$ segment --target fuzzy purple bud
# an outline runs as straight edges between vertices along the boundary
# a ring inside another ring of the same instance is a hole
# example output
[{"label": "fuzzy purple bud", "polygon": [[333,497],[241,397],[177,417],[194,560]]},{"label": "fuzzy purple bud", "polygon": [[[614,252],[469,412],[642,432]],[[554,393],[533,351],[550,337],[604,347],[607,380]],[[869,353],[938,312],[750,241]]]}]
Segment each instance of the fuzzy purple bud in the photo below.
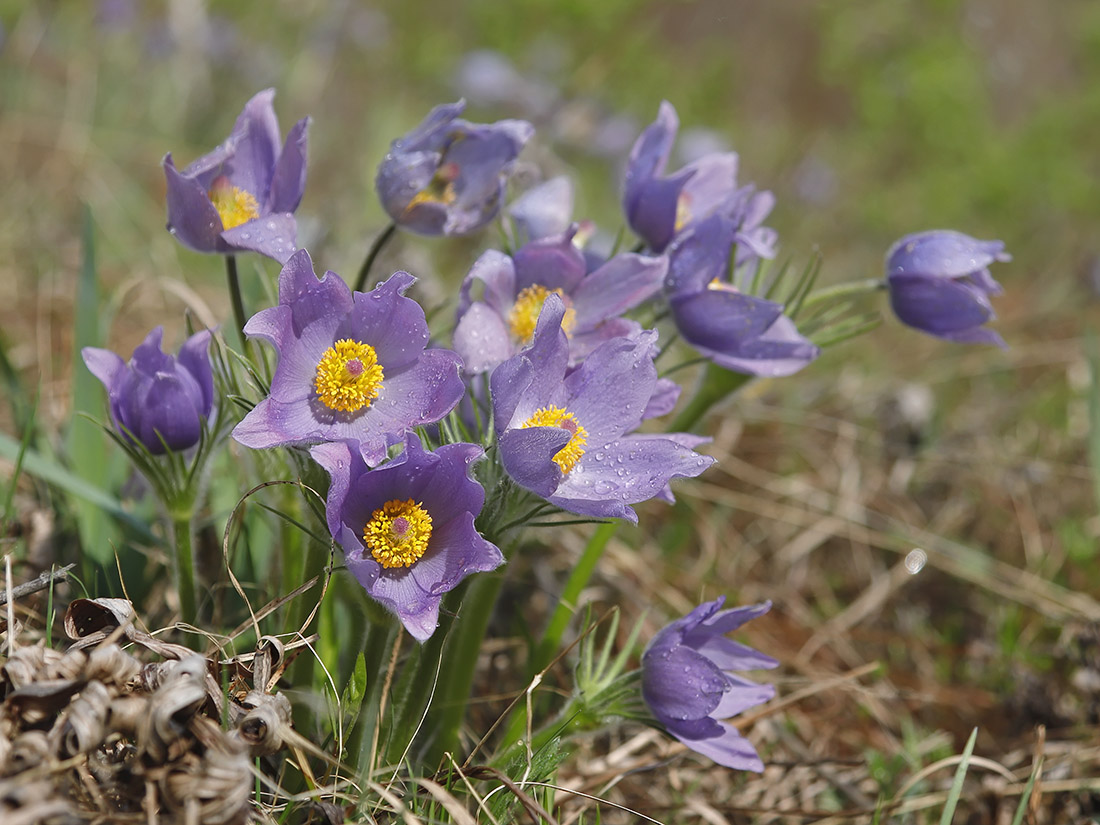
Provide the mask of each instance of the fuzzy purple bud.
[{"label": "fuzzy purple bud", "polygon": [[207,330],[196,333],[183,344],[177,357],[162,352],[163,327],[157,326],[137,348],[128,364],[110,350],[88,347],[82,349],[82,357],[88,368],[107,388],[111,416],[120,433],[139,442],[153,454],[185,450],[195,445],[201,437],[204,420],[208,418],[213,407],[213,378],[208,352],[211,333]]}]

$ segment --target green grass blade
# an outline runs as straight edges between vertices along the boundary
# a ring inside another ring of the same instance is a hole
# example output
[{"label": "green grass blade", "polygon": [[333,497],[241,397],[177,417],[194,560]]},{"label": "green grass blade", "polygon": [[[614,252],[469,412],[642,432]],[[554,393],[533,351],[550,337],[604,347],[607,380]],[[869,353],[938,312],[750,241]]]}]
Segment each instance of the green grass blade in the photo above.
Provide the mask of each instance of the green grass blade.
[{"label": "green grass blade", "polygon": [[974,728],[965,747],[951,786],[940,821],[940,825],[950,825],[961,794],[965,778],[976,741],[978,729]]},{"label": "green grass blade", "polygon": [[[104,489],[108,487],[108,459],[107,444],[99,427],[78,414],[81,412],[96,413],[103,408],[103,388],[82,362],[81,349],[86,346],[96,346],[100,344],[99,316],[100,300],[94,248],[94,226],[90,211],[86,208],[84,213],[82,266],[78,282],[73,350],[72,410],[74,414],[66,442],[66,450],[73,473],[90,486]],[[80,496],[73,506],[83,549],[92,560],[105,567],[113,566],[114,550],[119,544],[119,531],[103,508],[95,504],[86,496]]]},{"label": "green grass blade", "polygon": [[1027,809],[1036,781],[1041,773],[1043,762],[1042,756],[1038,756],[1027,783],[1012,821],[1011,825],[1021,825]]},{"label": "green grass blade", "polygon": [[34,429],[30,422],[34,422],[37,412],[39,396],[36,392],[30,418],[25,428],[16,459],[13,473],[5,497],[3,515],[0,519],[0,527],[6,527],[12,514],[12,507],[15,493],[22,470],[25,457]]},{"label": "green grass blade", "polygon": [[22,443],[0,432],[0,456],[15,462],[23,453],[22,466],[24,472],[34,476],[109,516],[127,524],[145,541],[161,544],[160,540],[153,536],[146,525],[124,510],[120,502],[97,486],[57,463],[48,459],[29,449],[23,450]]}]

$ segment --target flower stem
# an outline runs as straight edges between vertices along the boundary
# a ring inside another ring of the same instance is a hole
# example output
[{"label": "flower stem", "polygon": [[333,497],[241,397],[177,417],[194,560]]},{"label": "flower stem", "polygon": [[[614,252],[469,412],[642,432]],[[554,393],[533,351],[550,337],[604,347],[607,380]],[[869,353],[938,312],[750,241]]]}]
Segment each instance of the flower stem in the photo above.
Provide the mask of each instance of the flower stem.
[{"label": "flower stem", "polygon": [[370,247],[366,257],[358,273],[354,287],[354,291],[363,291],[371,269],[377,257],[396,232],[397,224],[391,221],[384,230],[375,238]]},{"label": "flower stem", "polygon": [[729,371],[713,363],[709,363],[700,382],[699,388],[686,407],[679,412],[669,429],[672,432],[686,432],[696,427],[707,412],[714,406],[735,393],[751,380],[753,376]]},{"label": "flower stem", "polygon": [[600,525],[591,536],[580,558],[571,573],[548,625],[538,646],[529,667],[529,678],[541,670],[552,660],[558,649],[563,635],[578,606],[577,602],[580,594],[587,585],[609,542],[621,523],[616,521]]},{"label": "flower stem", "polygon": [[880,279],[868,279],[846,282],[815,291],[806,297],[802,305],[803,310],[813,306],[840,298],[887,289],[886,280]]},{"label": "flower stem", "polygon": [[244,329],[245,323],[245,312],[241,293],[236,259],[234,255],[225,255],[228,287],[237,329],[239,331],[242,347],[247,345]]},{"label": "flower stem", "polygon": [[176,575],[180,603],[181,619],[185,622],[194,623],[197,617],[196,610],[193,555],[192,544],[192,513],[188,511],[172,514],[175,549]]}]

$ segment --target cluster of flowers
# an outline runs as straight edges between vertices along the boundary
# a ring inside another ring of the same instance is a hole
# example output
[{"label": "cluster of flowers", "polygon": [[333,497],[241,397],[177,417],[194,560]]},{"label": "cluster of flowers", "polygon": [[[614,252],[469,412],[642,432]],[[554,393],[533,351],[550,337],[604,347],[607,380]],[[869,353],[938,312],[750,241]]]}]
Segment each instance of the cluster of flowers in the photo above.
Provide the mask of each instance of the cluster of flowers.
[{"label": "cluster of flowers", "polygon": [[[787,376],[817,358],[821,350],[799,332],[780,304],[749,292],[759,266],[775,255],[776,233],[763,223],[774,203],[771,193],[738,184],[735,153],[711,154],[670,175],[665,172],[679,123],[667,102],[630,153],[623,198],[626,221],[642,240],[638,250],[601,257],[584,246],[592,227],[572,222],[572,190],[564,178],[531,189],[508,208],[518,247],[510,254],[490,249],[475,262],[461,286],[452,349],[431,348],[424,310],[405,294],[416,279],[399,271],[367,292],[355,291],[333,271],[318,279],[308,252],[298,249],[294,213],[304,192],[307,119],[297,122],[282,147],[270,89],[250,99],[226,142],[180,171],[165,157],[169,230],[194,250],[217,253],[257,251],[280,262],[279,303],[252,316],[243,331],[270,344],[279,356],[268,393],[233,429],[234,439],[249,448],[304,447],[331,478],[326,505],[327,525],[354,577],[421,642],[436,630],[441,598],[469,574],[493,570],[506,561],[500,549],[474,528],[487,494],[472,474],[487,448],[457,440],[429,450],[414,431],[456,415],[491,424],[483,442],[514,485],[562,510],[587,517],[638,520],[632,506],[655,497],[671,500],[670,480],[699,475],[714,459],[694,452],[704,439],[685,433],[638,433],[643,422],[672,411],[680,388],[656,373],[657,333],[625,315],[648,302],[664,301],[682,339],[720,367],[752,375]],[[382,204],[397,226],[425,235],[458,235],[480,229],[501,211],[509,169],[533,131],[525,121],[468,124],[461,103],[436,107],[416,129],[392,143],[375,181]],[[763,769],[754,749],[729,725],[718,721],[771,698],[774,689],[732,675],[735,670],[775,667],[776,661],[723,636],[769,608],[769,604],[721,611],[720,600],[702,605],[661,632],[643,656],[643,695],[658,721],[689,746],[732,768]],[[157,455],[195,445],[215,403],[208,352],[209,331],[187,340],[177,358],[162,353],[159,327],[137,349],[128,365],[108,350],[85,350],[85,362],[108,389],[112,417],[119,430]],[[955,341],[1000,341],[980,326],[992,316],[987,296],[998,289],[986,266],[1003,255],[1001,244],[935,231],[903,239],[888,255],[887,283],[897,316],[912,326]]]}]

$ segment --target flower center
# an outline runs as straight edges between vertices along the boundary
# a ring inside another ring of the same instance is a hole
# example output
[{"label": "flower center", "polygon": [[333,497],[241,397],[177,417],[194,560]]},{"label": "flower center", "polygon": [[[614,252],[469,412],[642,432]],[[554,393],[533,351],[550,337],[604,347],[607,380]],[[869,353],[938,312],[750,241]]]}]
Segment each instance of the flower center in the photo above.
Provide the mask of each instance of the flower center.
[{"label": "flower center", "polygon": [[316,370],[315,387],[318,399],[330,409],[345,412],[356,412],[369,405],[380,394],[383,378],[383,369],[377,361],[375,350],[369,345],[349,339],[340,339],[324,352]]},{"label": "flower center", "polygon": [[422,557],[427,549],[432,530],[432,519],[421,503],[416,503],[411,499],[400,501],[395,499],[388,501],[380,508],[375,510],[363,533],[366,546],[375,560],[385,568],[409,567]]},{"label": "flower center", "polygon": [[576,311],[572,309],[570,299],[566,296],[561,288],[550,290],[538,283],[521,290],[508,316],[508,323],[512,336],[521,346],[528,344],[532,340],[539,316],[546,299],[552,294],[558,294],[565,302],[566,307],[561,326],[567,335],[571,334],[575,324]]},{"label": "flower center", "polygon": [[568,474],[584,454],[587,441],[587,432],[573,414],[555,406],[551,405],[539,409],[520,426],[524,428],[543,426],[559,427],[571,433],[570,439],[565,446],[554,455],[552,459],[560,468],[564,474]]},{"label": "flower center", "polygon": [[459,166],[455,163],[450,162],[439,165],[428,185],[416,193],[405,208],[406,215],[419,205],[427,203],[438,203],[449,206],[457,197],[454,184],[459,175]]},{"label": "flower center", "polygon": [[208,194],[222,221],[224,231],[233,228],[259,217],[259,208],[256,198],[250,193],[231,184],[225,175],[221,175],[214,180]]}]

